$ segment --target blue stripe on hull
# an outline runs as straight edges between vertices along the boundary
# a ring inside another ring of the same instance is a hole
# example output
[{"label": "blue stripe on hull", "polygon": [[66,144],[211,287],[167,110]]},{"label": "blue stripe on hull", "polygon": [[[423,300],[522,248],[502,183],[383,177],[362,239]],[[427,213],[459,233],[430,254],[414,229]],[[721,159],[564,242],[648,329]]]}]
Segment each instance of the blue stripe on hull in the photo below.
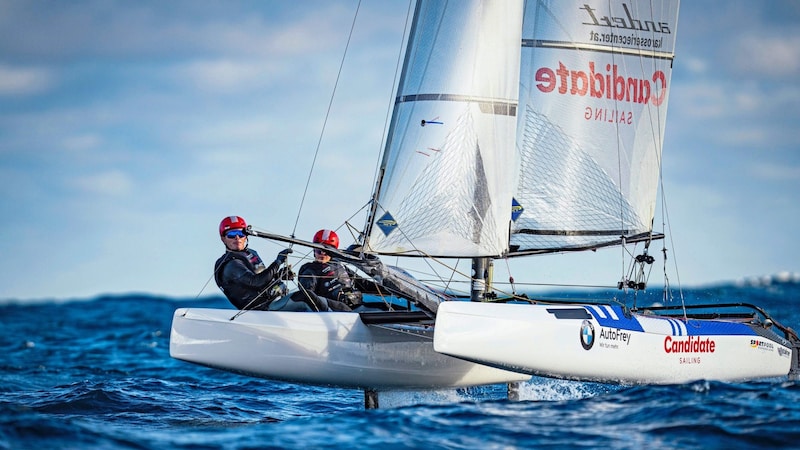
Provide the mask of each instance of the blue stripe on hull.
[{"label": "blue stripe on hull", "polygon": [[740,335],[756,335],[752,328],[746,325],[741,323],[717,321],[705,321],[689,320],[686,325],[687,334],[691,336],[710,335],[727,335],[731,336]]},{"label": "blue stripe on hull", "polygon": [[[733,322],[705,320],[690,320],[686,322],[673,318],[653,316],[654,319],[668,321],[673,336],[727,336],[756,335],[752,328],[745,324]],[[602,327],[641,332],[646,332],[634,314],[626,317],[624,309],[617,305],[585,305],[586,309]]]},{"label": "blue stripe on hull", "polygon": [[633,331],[644,332],[644,330],[638,321],[635,316],[631,315],[627,318],[622,308],[616,305],[586,305],[586,308],[602,327],[616,328]]}]

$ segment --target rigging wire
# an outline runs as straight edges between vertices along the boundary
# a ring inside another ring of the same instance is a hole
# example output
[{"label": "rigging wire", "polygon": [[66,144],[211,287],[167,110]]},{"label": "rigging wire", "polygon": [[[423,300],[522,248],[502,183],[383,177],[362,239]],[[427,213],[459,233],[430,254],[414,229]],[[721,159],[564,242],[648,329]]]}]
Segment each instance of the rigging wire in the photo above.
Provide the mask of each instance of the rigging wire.
[{"label": "rigging wire", "polygon": [[[683,307],[684,319],[688,321],[684,295],[683,295],[675,252],[675,247],[669,217],[664,186],[663,165],[661,156],[663,156],[663,146],[657,159],[659,175],[659,182],[661,202],[661,224],[662,228],[669,237],[670,245],[673,251],[673,258],[674,270],[676,275],[680,302]],[[671,300],[671,291],[667,267],[667,255],[666,236],[662,244],[664,286],[663,299],[665,304]],[[656,114],[657,125],[653,134],[657,140],[656,142],[663,142],[661,118],[661,114]],[[670,60],[670,70],[674,61],[674,48],[672,56]],[[651,0],[650,5],[651,14],[654,9],[653,1]],[[652,36],[655,40],[655,27]],[[656,149],[658,152],[659,148],[657,145]]]},{"label": "rigging wire", "polygon": [[[674,267],[674,271],[677,279],[677,288],[680,302],[683,307],[684,319],[688,320],[687,315],[685,300],[680,279],[680,273],[678,269],[677,257],[674,244],[666,201],[666,196],[662,186],[662,193],[661,197],[662,205],[662,226],[664,226],[666,230],[670,230],[669,235],[670,245],[672,248],[672,262]],[[664,301],[666,302],[671,299],[671,292],[667,270],[667,249],[665,245],[662,249],[664,262],[663,267],[665,281],[664,290]]]},{"label": "rigging wire", "polygon": [[[664,199],[663,182],[663,167],[661,159],[663,138],[662,131],[661,114],[656,109],[655,118],[653,118],[653,114],[648,114],[651,131],[653,137],[654,149],[656,156],[655,160],[658,165],[659,181],[660,191]],[[621,187],[622,164],[620,146],[621,142],[617,138],[617,143],[618,147],[617,151],[618,171],[620,178],[619,182]],[[622,196],[620,191],[620,218],[624,229],[624,224]],[[652,241],[652,220],[650,238],[645,243],[644,252],[645,256]],[[644,58],[639,58],[639,66],[641,73],[645,73],[645,62]],[[654,6],[652,0],[649,2],[651,19],[653,19]],[[665,212],[665,206],[662,199],[662,226],[663,228],[663,219]],[[615,59],[616,53],[611,51],[612,64],[616,64]],[[656,28],[651,29],[651,38],[655,40]],[[625,245],[625,240],[623,236],[622,252],[624,261]],[[665,281],[666,279],[666,248],[662,249],[665,256]],[[619,121],[615,121],[615,125],[617,129],[617,136],[619,136]],[[648,112],[652,112],[653,108],[646,106]],[[614,95],[615,110],[617,105],[617,99]],[[611,3],[609,0],[608,4],[609,10],[611,7]],[[642,54],[642,49],[638,48],[640,55]],[[639,9],[634,13],[640,14]],[[624,279],[622,284],[627,284],[623,282],[628,281]],[[614,47],[613,41],[610,46]],[[670,65],[672,62],[672,58],[670,58]]]},{"label": "rigging wire", "polygon": [[320,148],[332,107],[338,86],[344,64],[348,51],[355,27],[355,25],[361,5],[361,0],[359,0],[353,19],[337,74],[333,89],[328,105],[319,138],[315,150],[314,155],[298,210],[296,217],[295,223],[292,230],[291,237],[295,236],[296,231],[308,191],[311,179]]},{"label": "rigging wire", "polygon": [[[656,161],[658,165],[658,175],[660,190],[663,196],[663,166],[662,162],[663,150],[663,143],[662,126],[661,122],[662,116],[656,108],[655,120],[657,124],[653,124],[652,115],[650,115],[651,120],[649,122],[651,134],[654,138],[654,150],[656,153]],[[653,16],[655,6],[652,0],[649,3],[650,8],[651,21],[655,24],[655,19]],[[641,72],[644,73],[645,71],[643,58],[639,58]],[[653,27],[650,38],[654,41],[656,40],[655,27]],[[662,241],[662,250],[666,257],[666,250]],[[655,68],[655,59],[653,59],[653,68]],[[649,249],[649,241],[645,250]],[[651,219],[651,232],[653,225]],[[672,64],[672,60],[670,60],[670,65]],[[663,220],[662,222],[662,230],[663,228]],[[663,209],[663,201],[662,206]]]},{"label": "rigging wire", "polygon": [[[614,124],[616,132],[616,143],[618,196],[619,204],[619,216],[620,222],[619,230],[622,232],[620,250],[621,256],[620,260],[621,266],[621,282],[617,285],[626,286],[625,279],[626,274],[625,263],[626,259],[625,255],[627,251],[626,245],[624,212],[625,206],[623,202],[622,181],[622,173],[621,150],[619,121],[615,119]],[[615,42],[612,40],[610,44],[611,50],[610,54],[612,63],[612,66],[616,66],[616,55],[617,55]],[[614,106],[615,116],[618,109],[618,102],[616,95],[612,95]],[[612,7],[612,1],[608,0],[607,5],[608,10],[611,11]]]},{"label": "rigging wire", "polygon": [[[680,279],[680,273],[678,269],[677,258],[671,227],[666,199],[666,195],[663,182],[663,165],[659,159],[659,175],[661,186],[662,225],[664,231],[669,230],[669,239],[672,250],[674,270],[676,277],[679,299],[683,308],[684,320],[688,320],[684,295],[682,289],[682,285]],[[666,241],[662,246],[663,257],[664,261],[663,265],[664,279],[664,298],[665,302],[671,299],[671,292],[667,270],[667,252]],[[674,60],[674,53],[673,58],[670,62],[671,66]],[[658,128],[660,133],[661,127]],[[676,22],[675,27],[678,27]]]},{"label": "rigging wire", "polygon": [[[388,135],[387,130],[391,122],[392,113],[395,103],[391,98],[399,89],[400,79],[404,54],[403,50],[404,44],[408,38],[410,31],[409,21],[412,21],[412,13],[414,10],[413,1],[409,1],[408,5],[403,33],[397,55],[394,77],[385,115],[384,120],[384,126],[380,148],[383,149],[387,144]],[[373,186],[375,186],[371,200],[372,204],[365,220],[363,241],[360,241],[362,248],[368,247],[369,236],[371,233],[372,223],[376,215],[377,207],[377,201],[381,179],[381,174],[383,163],[381,152],[379,153],[373,174]],[[382,155],[386,155],[386,150],[384,150]]]},{"label": "rigging wire", "polygon": [[210,282],[214,277],[215,273],[211,273],[213,274],[209,277],[200,290],[196,295],[194,299],[198,300],[209,284]]},{"label": "rigging wire", "polygon": [[[644,290],[649,279],[650,270],[645,277],[644,270],[645,264],[651,265],[653,260],[652,256],[648,255],[649,246],[652,241],[653,221],[651,218],[650,223],[650,238],[645,243],[642,256],[632,256],[630,273],[628,275],[627,285],[632,286],[634,290],[634,309],[636,305],[637,294],[640,289]],[[653,131],[653,124],[651,111],[652,109],[646,101],[643,110],[648,112],[648,116],[651,134],[653,137],[653,147],[656,154],[656,160],[660,171],[661,163],[660,159],[662,138],[660,125]],[[640,74],[645,74],[646,70],[645,65],[645,61],[642,57],[642,48],[638,45],[639,56],[638,61]],[[652,20],[654,10],[652,0],[649,5],[650,16]],[[642,12],[634,4],[635,14],[639,15]],[[655,41],[655,26],[651,32],[651,38]],[[656,117],[660,124],[660,114],[656,113]],[[660,173],[659,175],[659,182],[661,182]],[[651,66],[655,66],[655,60]]]}]

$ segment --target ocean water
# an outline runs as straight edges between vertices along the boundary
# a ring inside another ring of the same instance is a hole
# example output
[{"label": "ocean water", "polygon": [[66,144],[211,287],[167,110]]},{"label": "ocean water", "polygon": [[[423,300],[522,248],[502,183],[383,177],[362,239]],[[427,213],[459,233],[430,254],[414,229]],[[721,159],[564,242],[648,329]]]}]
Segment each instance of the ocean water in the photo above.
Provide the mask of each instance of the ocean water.
[{"label": "ocean water", "polygon": [[[268,448],[479,449],[524,449],[540,447],[588,448],[725,448],[800,448],[800,383],[783,378],[742,383],[702,382],[663,386],[622,386],[535,378],[521,387],[519,402],[506,400],[505,385],[431,392],[395,392],[381,395],[381,409],[365,410],[361,391],[304,386],[246,377],[172,360],[169,355],[169,332],[173,310],[183,306],[230,307],[222,297],[180,300],[143,295],[130,295],[92,299],[40,301],[32,304],[7,301],[0,305],[2,355],[0,359],[0,447],[4,449],[263,449]],[[710,300],[721,295],[728,301],[753,303],[765,308],[779,323],[800,329],[800,284],[774,283],[767,286],[724,286],[687,292],[688,301]]]}]

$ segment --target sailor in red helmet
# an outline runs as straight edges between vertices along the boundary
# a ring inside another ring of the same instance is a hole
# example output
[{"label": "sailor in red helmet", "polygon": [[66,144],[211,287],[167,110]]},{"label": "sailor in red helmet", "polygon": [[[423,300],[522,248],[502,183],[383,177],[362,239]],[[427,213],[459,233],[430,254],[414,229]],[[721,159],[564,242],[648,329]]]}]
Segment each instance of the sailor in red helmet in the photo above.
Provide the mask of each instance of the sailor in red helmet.
[{"label": "sailor in red helmet", "polygon": [[[303,265],[298,272],[298,281],[301,293],[307,293],[311,297],[322,297],[330,310],[339,311],[349,311],[361,304],[361,293],[355,290],[353,280],[346,268],[339,262],[331,260],[331,255],[321,249],[314,249],[315,260]],[[339,242],[338,235],[332,230],[323,229],[318,231],[313,238],[313,242],[338,250]],[[320,302],[316,298],[315,303]]]},{"label": "sailor in red helmet", "polygon": [[225,254],[216,261],[214,275],[216,283],[231,303],[239,309],[256,309],[267,310],[272,300],[285,293],[285,286],[280,281],[281,269],[292,249],[286,249],[279,252],[275,261],[267,267],[256,251],[248,248],[248,239],[245,231],[247,224],[243,218],[238,216],[227,216],[221,222],[219,228],[220,237],[226,248]]}]

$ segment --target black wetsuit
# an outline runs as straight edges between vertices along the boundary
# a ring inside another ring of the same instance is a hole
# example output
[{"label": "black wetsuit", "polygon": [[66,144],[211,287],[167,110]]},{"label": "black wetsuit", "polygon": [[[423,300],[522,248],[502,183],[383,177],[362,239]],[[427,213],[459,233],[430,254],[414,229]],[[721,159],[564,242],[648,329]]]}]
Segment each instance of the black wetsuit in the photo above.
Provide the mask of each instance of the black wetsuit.
[{"label": "black wetsuit", "polygon": [[216,261],[214,274],[216,283],[233,305],[238,309],[259,309],[266,310],[271,300],[269,293],[264,292],[280,274],[280,264],[276,261],[266,267],[255,250],[247,249],[239,252],[227,250],[225,254]]},{"label": "black wetsuit", "polygon": [[298,272],[298,282],[303,290],[326,298],[329,308],[336,311],[346,311],[361,304],[361,293],[353,290],[353,280],[344,266],[339,263],[325,263],[314,261],[303,265]]}]

